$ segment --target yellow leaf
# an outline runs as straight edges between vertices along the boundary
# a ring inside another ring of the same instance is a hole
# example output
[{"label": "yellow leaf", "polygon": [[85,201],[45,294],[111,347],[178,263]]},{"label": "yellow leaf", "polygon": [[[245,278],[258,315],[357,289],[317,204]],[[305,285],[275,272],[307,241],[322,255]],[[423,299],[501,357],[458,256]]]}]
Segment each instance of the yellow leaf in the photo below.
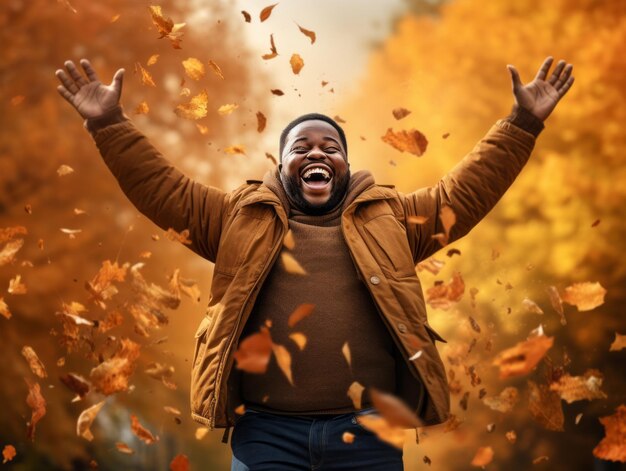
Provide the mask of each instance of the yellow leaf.
[{"label": "yellow leaf", "polygon": [[208,95],[206,90],[202,90],[199,94],[192,98],[188,104],[177,105],[175,112],[179,117],[187,119],[194,119],[196,120],[207,116],[208,110]]},{"label": "yellow leaf", "polygon": [[288,253],[283,251],[281,254],[281,259],[283,264],[286,271],[291,274],[302,275],[307,275],[307,273],[304,269],[292,255]]},{"label": "yellow leaf", "polygon": [[205,71],[204,64],[196,58],[191,57],[181,62],[187,76],[194,80],[199,80],[205,76]]},{"label": "yellow leaf", "polygon": [[220,106],[218,109],[218,113],[221,115],[226,115],[230,114],[240,106],[236,104],[227,104]]},{"label": "yellow leaf", "polygon": [[272,348],[279,367],[283,372],[289,381],[292,386],[294,386],[292,375],[291,366],[291,356],[288,350],[284,346],[277,344],[272,344]]},{"label": "yellow leaf", "polygon": [[304,65],[304,61],[303,60],[299,54],[294,54],[291,56],[290,63],[291,67],[294,74],[299,74]]}]

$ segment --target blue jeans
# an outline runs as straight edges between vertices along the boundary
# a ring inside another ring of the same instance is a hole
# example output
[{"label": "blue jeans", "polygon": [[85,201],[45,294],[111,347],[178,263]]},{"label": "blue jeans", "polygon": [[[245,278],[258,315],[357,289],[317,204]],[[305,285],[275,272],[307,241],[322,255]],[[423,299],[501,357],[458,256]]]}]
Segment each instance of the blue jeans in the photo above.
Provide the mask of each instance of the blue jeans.
[{"label": "blue jeans", "polygon": [[[268,471],[321,470],[403,471],[403,451],[379,439],[376,434],[366,429],[356,419],[357,415],[376,413],[374,406],[360,411],[344,414],[318,417],[278,415],[246,408],[244,415],[238,418],[233,428],[231,440],[232,458],[231,471]],[[344,431],[354,434],[353,443],[345,443],[342,438]]]}]

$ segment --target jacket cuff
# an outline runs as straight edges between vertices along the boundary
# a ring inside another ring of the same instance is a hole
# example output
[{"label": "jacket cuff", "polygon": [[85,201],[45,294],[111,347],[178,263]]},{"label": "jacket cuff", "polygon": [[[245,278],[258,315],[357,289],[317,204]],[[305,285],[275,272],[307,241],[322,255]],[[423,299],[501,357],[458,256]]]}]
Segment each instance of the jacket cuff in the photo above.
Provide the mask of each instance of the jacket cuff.
[{"label": "jacket cuff", "polygon": [[107,111],[98,117],[85,119],[83,125],[93,136],[98,131],[110,125],[122,122],[131,119],[124,112],[122,105],[118,104],[117,106]]},{"label": "jacket cuff", "polygon": [[545,127],[542,120],[537,117],[530,111],[516,104],[512,105],[511,113],[503,119],[532,134],[536,138]]}]

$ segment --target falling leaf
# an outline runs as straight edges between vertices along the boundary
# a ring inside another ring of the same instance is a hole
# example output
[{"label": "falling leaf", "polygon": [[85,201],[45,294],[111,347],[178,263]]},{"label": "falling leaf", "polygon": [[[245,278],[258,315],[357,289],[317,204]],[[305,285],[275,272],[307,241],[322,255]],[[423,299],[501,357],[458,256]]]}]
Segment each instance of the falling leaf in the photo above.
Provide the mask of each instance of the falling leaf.
[{"label": "falling leaf", "polygon": [[380,137],[382,140],[396,149],[402,152],[409,152],[419,157],[423,155],[427,147],[428,141],[423,133],[415,129],[405,130],[395,132],[389,127],[385,135]]},{"label": "falling leaf", "polygon": [[150,73],[138,62],[135,63],[135,68],[134,72],[137,73],[138,71],[141,75],[141,80],[143,85],[152,86],[152,87],[156,87],[156,85]]},{"label": "falling leaf", "polygon": [[616,410],[615,414],[609,416],[601,417],[599,420],[605,429],[605,436],[593,450],[593,455],[599,459],[611,461],[626,462],[626,406],[622,403]]},{"label": "falling leaf", "polygon": [[224,152],[231,155],[238,154],[246,155],[245,148],[243,145],[231,145],[233,146],[228,146],[224,148]]},{"label": "falling leaf", "polygon": [[304,65],[304,61],[303,60],[299,54],[293,54],[290,59],[290,63],[292,70],[295,75],[299,74]]},{"label": "falling leaf", "polygon": [[350,367],[351,367],[351,354],[348,342],[346,341],[343,345],[341,350],[343,355],[347,362]]},{"label": "falling leaf", "polygon": [[550,297],[551,304],[554,309],[560,316],[560,321],[562,325],[566,325],[566,320],[564,314],[561,298],[557,289],[555,286],[548,286],[547,290]]},{"label": "falling leaf", "polygon": [[297,25],[300,31],[311,40],[311,44],[314,44],[316,40],[316,33],[310,30],[308,30],[304,28],[299,25]]},{"label": "falling leaf", "polygon": [[199,131],[202,135],[207,135],[209,130],[208,127],[198,123],[196,123],[196,125]]},{"label": "falling leaf", "polygon": [[168,228],[165,234],[166,238],[171,241],[178,242],[189,246],[192,242],[188,238],[190,233],[189,229],[185,229],[180,232],[175,231],[173,228]]},{"label": "falling leaf", "polygon": [[73,373],[69,373],[61,376],[60,377],[61,382],[73,392],[78,395],[71,401],[74,402],[83,398],[89,391],[91,387],[90,383],[86,379],[81,376]]},{"label": "falling leaf", "polygon": [[283,96],[284,94],[284,92],[282,90],[278,89],[271,89],[271,93],[277,96]]},{"label": "falling leaf", "polygon": [[149,112],[149,106],[147,102],[145,101],[143,101],[135,108],[134,113],[135,114],[148,114]]},{"label": "falling leaf", "polygon": [[354,381],[349,387],[347,394],[353,402],[355,409],[359,410],[363,407],[361,405],[362,403],[362,394],[365,388],[358,382]]},{"label": "falling leaf", "polygon": [[423,425],[419,419],[406,403],[398,397],[389,393],[381,391],[371,386],[369,389],[373,405],[377,411],[387,422],[390,426],[404,428],[414,428]]},{"label": "falling leaf", "polygon": [[529,379],[528,384],[529,390],[528,409],[532,418],[543,427],[548,430],[557,431],[563,431],[564,417],[561,400],[558,394],[551,390],[545,385],[538,385]]},{"label": "falling leaf", "polygon": [[15,239],[17,240],[12,240],[6,243],[2,250],[0,252],[0,266],[6,265],[13,262],[15,254],[21,249],[24,243],[24,239]]},{"label": "falling leaf", "polygon": [[286,271],[291,274],[302,275],[307,275],[307,273],[292,255],[284,251],[281,254],[281,259],[283,264]]},{"label": "falling leaf", "polygon": [[440,243],[443,246],[447,245],[449,239],[449,235],[451,228],[456,222],[456,216],[454,212],[450,206],[443,205],[439,213],[439,218],[443,226],[444,232],[433,235],[430,237],[437,239]]},{"label": "falling leaf", "polygon": [[307,340],[306,336],[300,332],[296,332],[289,335],[289,337],[296,343],[298,347],[301,351],[305,348]]},{"label": "falling leaf", "polygon": [[575,424],[578,425],[583,415],[584,414],[581,413],[577,414],[577,415],[575,419]]},{"label": "falling leaf", "polygon": [[271,154],[266,152],[265,155],[269,160],[271,160],[274,165],[278,165],[278,163],[275,157]]},{"label": "falling leaf", "polygon": [[409,359],[411,361],[415,360],[421,357],[423,352],[422,350],[418,350],[417,352],[412,355]]},{"label": "falling leaf", "polygon": [[412,224],[423,224],[429,219],[427,216],[409,215],[406,219],[407,223]]},{"label": "falling leaf", "polygon": [[571,376],[567,374],[562,375],[558,380],[550,384],[550,390],[558,392],[560,397],[568,403],[583,400],[606,399],[607,395],[600,389],[603,381],[603,374],[599,371],[594,369],[590,369],[585,372],[583,376]]},{"label": "falling leaf", "polygon": [[133,454],[134,452],[128,445],[122,442],[116,442],[116,444],[115,444],[118,451],[125,454]]},{"label": "falling leaf", "polygon": [[429,257],[429,258],[421,262],[416,266],[417,270],[421,272],[421,271],[425,270],[435,275],[437,275],[440,271],[445,265],[446,263],[433,257]]},{"label": "falling leaf", "polygon": [[189,103],[177,105],[174,111],[178,117],[186,119],[194,119],[196,120],[207,116],[208,110],[208,95],[206,90],[202,90],[199,94],[193,97]]},{"label": "falling leaf", "polygon": [[507,387],[497,396],[483,397],[482,402],[493,410],[498,411],[504,413],[510,412],[518,401],[518,389],[514,387]]},{"label": "falling leaf", "polygon": [[201,79],[205,76],[205,71],[204,64],[194,56],[182,61],[182,62],[186,75],[190,78],[197,81]]},{"label": "falling leaf", "polygon": [[335,115],[333,119],[337,122],[340,123],[345,123],[347,122],[338,115]]},{"label": "falling leaf", "polygon": [[245,22],[251,23],[251,15],[246,11],[241,11],[241,12],[244,17]]},{"label": "falling leaf", "polygon": [[179,454],[174,457],[170,463],[169,467],[170,471],[189,471],[190,467],[189,460],[187,456],[183,454]]},{"label": "falling leaf", "polygon": [[492,462],[494,454],[493,447],[487,446],[485,447],[480,447],[477,451],[474,457],[471,462],[471,466],[482,467],[487,465]]},{"label": "falling leaf", "polygon": [[277,361],[278,365],[285,375],[289,381],[292,386],[294,386],[291,367],[291,356],[288,350],[284,346],[277,344],[272,344],[273,352]]},{"label": "falling leaf", "polygon": [[517,438],[516,432],[512,430],[505,433],[505,436],[508,441],[513,444],[516,442]]},{"label": "falling leaf", "polygon": [[271,33],[270,38],[270,47],[271,53],[262,55],[262,59],[267,60],[271,59],[277,56],[278,55],[273,36]]},{"label": "falling leaf", "polygon": [[522,301],[522,304],[527,311],[531,313],[542,315],[544,314],[543,310],[533,301],[528,298],[524,298]]},{"label": "falling leaf", "polygon": [[262,22],[269,18],[271,14],[273,9],[278,3],[274,4],[266,7],[262,9],[259,16],[260,18],[261,23]]},{"label": "falling leaf", "polygon": [[27,437],[33,441],[35,433],[36,425],[46,413],[46,402],[44,398],[41,394],[41,389],[39,383],[32,383],[29,379],[25,378],[29,391],[26,400],[27,405],[32,409],[31,418],[27,428]]},{"label": "falling leaf", "polygon": [[57,170],[58,177],[59,176],[63,176],[68,175],[74,172],[74,169],[71,167],[67,165],[61,165]]},{"label": "falling leaf", "polygon": [[535,367],[553,345],[554,338],[543,335],[537,335],[517,344],[513,347],[499,353],[493,361],[492,364],[500,367],[500,379],[516,376],[526,375]]},{"label": "falling leaf", "polygon": [[159,56],[159,54],[154,54],[150,56],[146,64],[148,66],[150,66],[156,64],[158,60]]},{"label": "falling leaf", "polygon": [[95,389],[105,395],[109,395],[119,391],[124,391],[128,389],[128,381],[130,376],[134,370],[136,361],[139,356],[140,345],[127,338],[122,338],[117,350],[113,356],[109,359],[104,361],[90,371],[90,379]]},{"label": "falling leaf", "polygon": [[195,432],[195,437],[197,440],[201,440],[203,438],[208,434],[209,430],[209,428],[207,427],[198,427]]},{"label": "falling leaf", "polygon": [[440,283],[427,290],[427,303],[432,307],[447,310],[456,303],[461,300],[465,290],[465,286],[461,273],[455,270],[449,284]]},{"label": "falling leaf", "polygon": [[353,434],[349,432],[344,432],[342,435],[342,440],[344,443],[348,443],[350,444],[354,442],[354,438],[355,438],[354,434]]},{"label": "falling leaf", "polygon": [[139,422],[138,417],[131,413],[131,429],[134,434],[141,440],[145,443],[149,445],[159,440],[158,436],[155,437],[151,432],[142,426]]},{"label": "falling leaf", "polygon": [[599,282],[592,283],[590,282],[585,282],[581,283],[576,283],[566,288],[562,300],[568,304],[577,306],[579,311],[589,311],[603,304],[604,302],[604,297],[607,291],[601,286]]},{"label": "falling leaf", "polygon": [[16,450],[14,446],[12,445],[5,445],[3,449],[2,456],[3,454],[3,464],[4,464],[10,461],[16,456]]},{"label": "falling leaf", "polygon": [[31,370],[34,374],[40,378],[45,378],[48,376],[45,367],[39,358],[34,350],[29,346],[24,346],[21,352],[27,361]]},{"label": "falling leaf", "polygon": [[284,247],[292,251],[295,247],[295,241],[293,235],[292,229],[288,229],[283,239],[283,243]]},{"label": "falling leaf", "polygon": [[263,113],[259,111],[259,112],[256,113],[257,121],[257,130],[259,133],[263,131],[265,129],[267,120]]},{"label": "falling leaf", "polygon": [[406,436],[404,429],[389,424],[385,418],[375,414],[357,415],[357,421],[365,428],[376,434],[381,440],[399,449],[403,449],[404,443]]},{"label": "falling leaf", "polygon": [[209,59],[208,64],[211,68],[215,74],[223,80],[224,80],[224,77],[220,67],[212,60],[210,60]]},{"label": "falling leaf", "polygon": [[399,120],[407,116],[412,112],[408,110],[408,109],[400,107],[392,110],[392,113],[396,120]]},{"label": "falling leaf", "polygon": [[545,461],[549,461],[549,457],[544,455],[542,456],[540,456],[532,460],[532,464],[535,465]]},{"label": "falling leaf", "polygon": [[300,321],[311,314],[315,308],[314,304],[304,303],[297,306],[295,310],[291,313],[288,319],[288,326],[292,327]]},{"label": "falling leaf", "polygon": [[168,413],[176,416],[180,416],[181,415],[181,411],[176,408],[169,406],[164,406],[164,410]]},{"label": "falling leaf", "polygon": [[27,294],[27,289],[25,284],[21,283],[21,275],[17,275],[9,281],[8,293],[16,295],[23,294]]},{"label": "falling leaf", "polygon": [[156,25],[160,34],[159,39],[166,37],[171,41],[173,48],[177,49],[181,49],[180,45],[181,39],[184,33],[180,31],[186,23],[174,23],[170,18],[164,17],[160,6],[149,6],[153,23]]},{"label": "falling leaf", "polygon": [[117,261],[113,264],[108,260],[103,262],[97,275],[93,278],[91,282],[86,282],[85,287],[91,293],[92,299],[103,309],[107,308],[104,301],[108,300],[118,292],[117,288],[111,283],[115,281],[123,283],[129,264],[128,262],[120,266]]},{"label": "falling leaf", "polygon": [[99,411],[104,405],[106,401],[102,401],[84,410],[82,413],[81,413],[77,421],[77,435],[84,437],[87,441],[92,441],[94,437],[90,429],[91,426]]},{"label": "falling leaf", "polygon": [[[623,349],[626,348],[626,335],[618,334],[616,331],[615,335],[615,339],[611,345],[609,351],[618,351]],[[0,312],[2,312],[2,301],[0,297]]]},{"label": "falling leaf", "polygon": [[263,326],[259,332],[249,335],[240,342],[237,350],[233,355],[236,361],[236,367],[249,373],[256,373],[260,374],[266,372],[270,359],[272,351],[272,343],[269,331]]},{"label": "falling leaf", "polygon": [[217,110],[220,115],[226,115],[230,114],[240,106],[236,104],[226,104],[221,106]]}]

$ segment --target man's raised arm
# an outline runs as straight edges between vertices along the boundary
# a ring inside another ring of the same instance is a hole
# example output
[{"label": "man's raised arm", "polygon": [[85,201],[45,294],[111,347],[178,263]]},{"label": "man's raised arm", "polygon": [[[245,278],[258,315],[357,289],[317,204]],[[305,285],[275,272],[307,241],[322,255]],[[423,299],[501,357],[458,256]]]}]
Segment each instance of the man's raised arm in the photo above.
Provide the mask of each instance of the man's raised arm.
[{"label": "man's raised arm", "polygon": [[69,74],[60,69],[55,72],[62,84],[57,87],[58,92],[85,118],[84,126],[91,134],[105,162],[117,180],[122,190],[137,209],[164,230],[171,228],[178,232],[189,230],[190,249],[212,262],[216,260],[223,212],[227,203],[228,194],[219,189],[193,181],[174,166],[151,144],[145,135],[138,130],[119,104],[121,93],[124,69],[118,69],[110,86],[102,85],[88,61],[84,59],[80,61],[88,78],[81,75],[71,61],[64,62]]},{"label": "man's raised arm", "polygon": [[467,234],[495,205],[511,185],[526,163],[534,147],[536,138],[544,127],[543,123],[573,83],[574,78],[571,74],[573,66],[560,60],[548,81],[546,77],[553,58],[548,56],[531,82],[523,86],[518,73],[514,66],[508,66],[511,77],[515,102],[511,115],[497,121],[471,151],[446,175],[436,185],[418,190],[405,196],[404,207],[406,216],[421,216],[427,219],[421,224],[407,223],[407,234],[415,264],[443,248],[439,240],[446,232],[441,216],[443,207],[448,206],[454,214],[455,221],[446,237],[449,243]]}]

